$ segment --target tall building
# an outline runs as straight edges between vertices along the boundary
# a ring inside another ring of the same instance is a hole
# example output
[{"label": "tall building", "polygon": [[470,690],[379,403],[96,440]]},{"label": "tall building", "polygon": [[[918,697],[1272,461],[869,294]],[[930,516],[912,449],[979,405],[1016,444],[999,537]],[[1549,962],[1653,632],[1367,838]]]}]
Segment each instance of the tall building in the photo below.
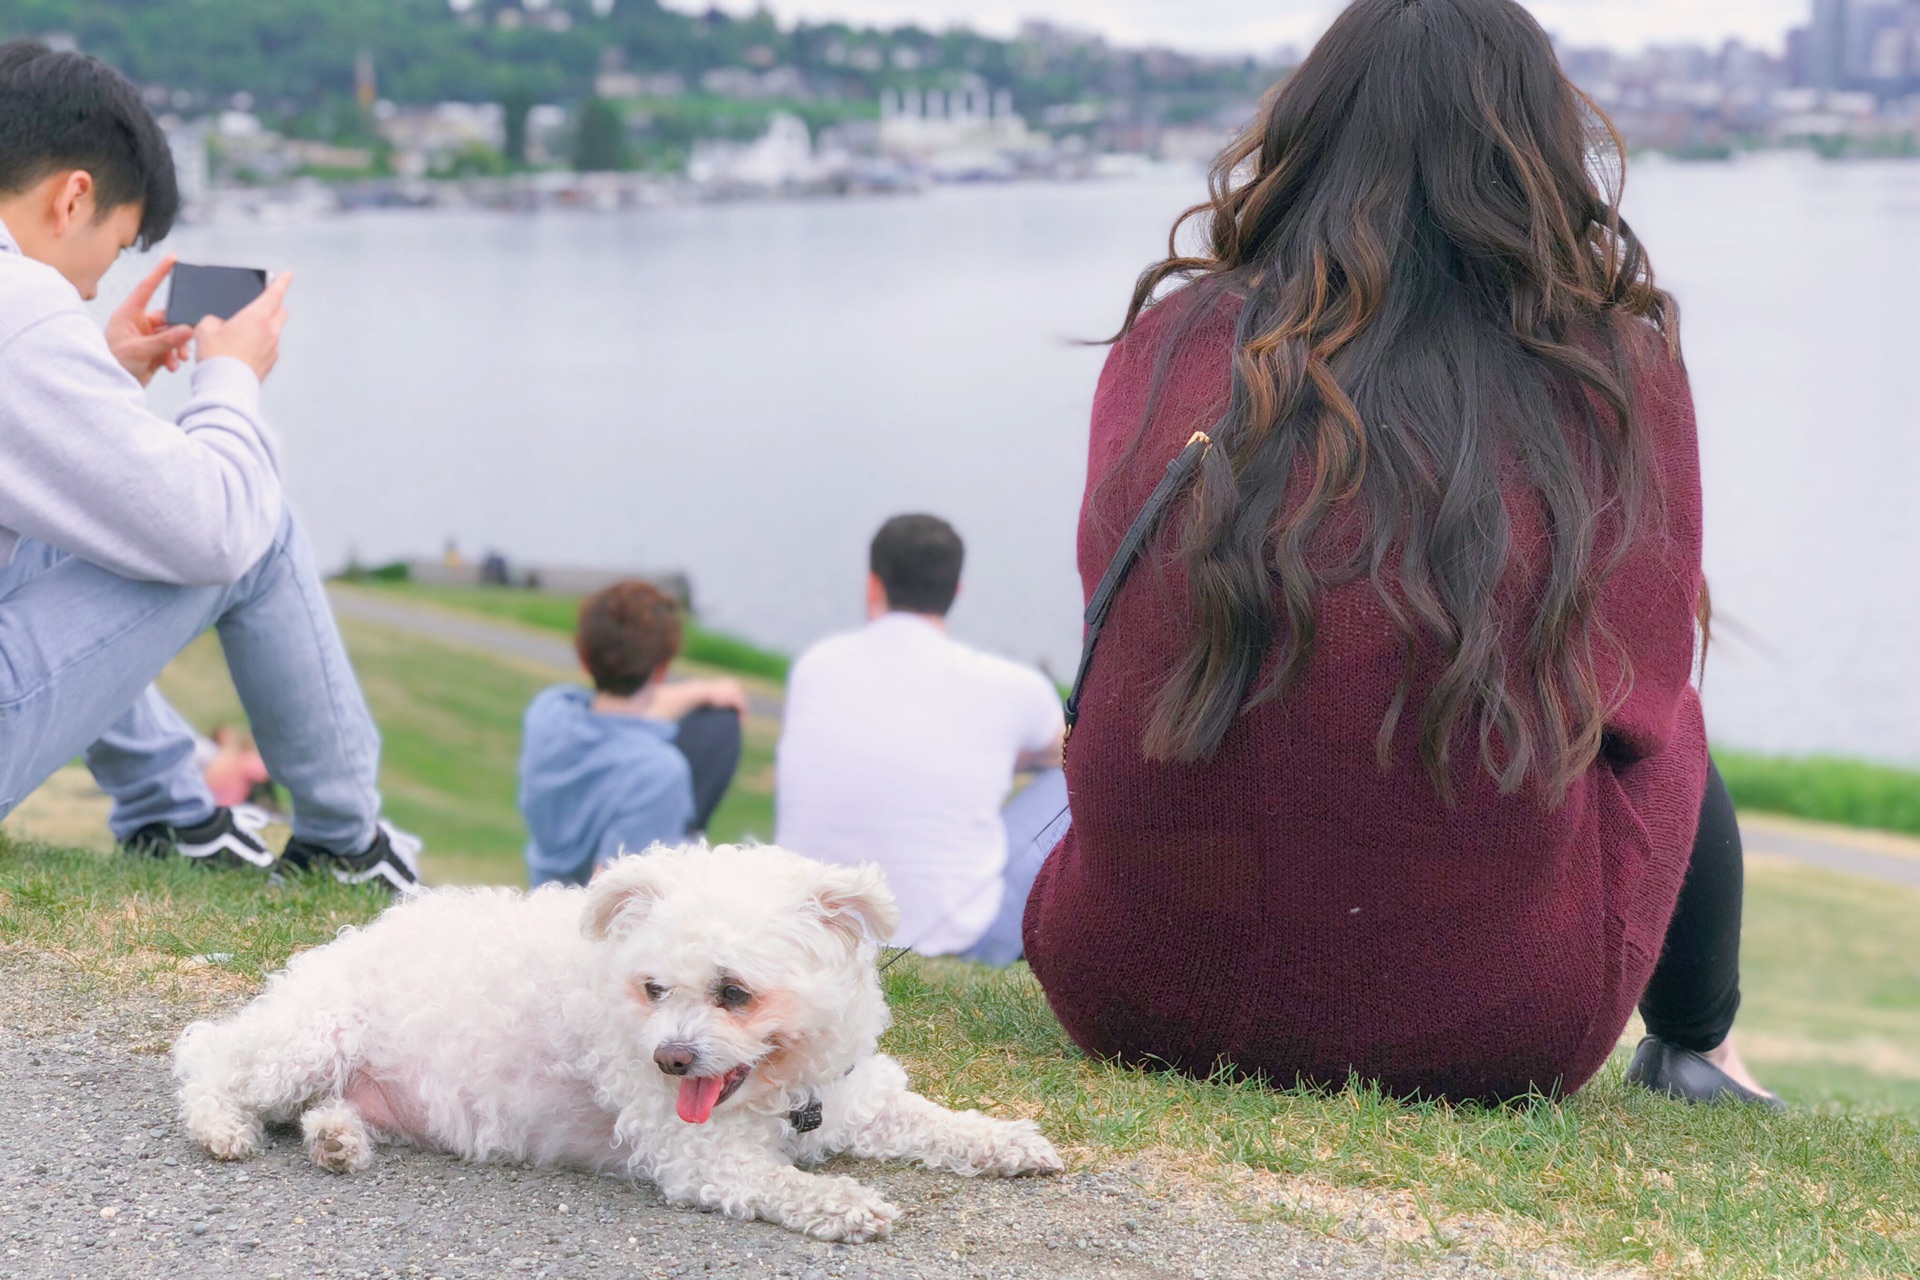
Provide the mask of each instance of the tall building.
[{"label": "tall building", "polygon": [[1857,7],[1853,24],[1854,53],[1858,82],[1872,87],[1891,91],[1908,89],[1920,80],[1920,8],[1916,0],[1853,0]]},{"label": "tall building", "polygon": [[1845,82],[1845,58],[1847,21],[1849,9],[1848,0],[1814,0],[1812,22],[1807,35],[1805,79],[1809,87],[1827,90],[1841,88]]},{"label": "tall building", "polygon": [[1909,91],[1920,86],[1920,0],[1813,0],[1812,23],[1803,36],[1801,78],[1807,86],[1823,89],[1869,89],[1881,92]]}]

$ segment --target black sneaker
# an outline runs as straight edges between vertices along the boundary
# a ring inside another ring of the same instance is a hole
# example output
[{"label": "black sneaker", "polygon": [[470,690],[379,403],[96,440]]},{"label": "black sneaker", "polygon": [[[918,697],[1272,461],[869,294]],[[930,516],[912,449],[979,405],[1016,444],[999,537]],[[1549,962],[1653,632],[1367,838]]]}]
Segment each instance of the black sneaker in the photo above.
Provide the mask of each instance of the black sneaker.
[{"label": "black sneaker", "polygon": [[366,850],[354,855],[338,854],[313,843],[295,840],[289,842],[281,857],[285,865],[301,872],[327,867],[341,883],[350,885],[377,884],[396,897],[409,897],[424,891],[419,872],[418,857],[423,845],[421,840],[383,820],[379,823],[374,840]]},{"label": "black sneaker", "polygon": [[168,824],[156,823],[142,827],[119,844],[123,853],[138,858],[164,859],[173,856],[176,846],[175,829]]},{"label": "black sneaker", "polygon": [[121,846],[131,855],[161,858],[179,856],[198,865],[244,868],[272,872],[278,860],[260,836],[272,819],[267,813],[250,805],[217,809],[211,819],[192,827],[175,827],[154,823],[133,833]]}]

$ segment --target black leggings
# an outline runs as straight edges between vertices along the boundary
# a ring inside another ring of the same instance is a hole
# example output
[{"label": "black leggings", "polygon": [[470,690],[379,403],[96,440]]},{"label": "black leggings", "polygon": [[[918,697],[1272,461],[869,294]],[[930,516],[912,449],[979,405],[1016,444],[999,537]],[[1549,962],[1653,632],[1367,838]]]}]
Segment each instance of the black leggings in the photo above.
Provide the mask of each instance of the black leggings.
[{"label": "black leggings", "polygon": [[1732,800],[1716,767],[1711,767],[1697,838],[1676,910],[1665,939],[1663,952],[1639,1005],[1650,1035],[1702,1054],[1718,1047],[1729,1036],[1740,1002],[1739,966],[1744,880],[1742,844]]}]

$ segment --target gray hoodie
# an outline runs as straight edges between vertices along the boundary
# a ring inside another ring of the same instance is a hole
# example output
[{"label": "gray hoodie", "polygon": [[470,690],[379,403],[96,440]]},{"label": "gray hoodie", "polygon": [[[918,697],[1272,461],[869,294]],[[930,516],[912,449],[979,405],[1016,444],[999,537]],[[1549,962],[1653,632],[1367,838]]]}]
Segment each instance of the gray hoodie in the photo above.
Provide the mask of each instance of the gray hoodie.
[{"label": "gray hoodie", "polygon": [[627,852],[642,852],[655,842],[681,843],[695,814],[690,763],[675,745],[678,724],[635,716],[602,714],[592,710],[593,692],[576,686],[556,686],[538,694],[526,712],[520,770],[520,806],[531,836],[526,852],[530,883],[535,887],[556,879],[584,885],[596,866]]},{"label": "gray hoodie", "polygon": [[246,364],[230,357],[203,361],[192,371],[192,397],[174,425],[150,412],[143,386],[117,362],[75,288],[51,266],[29,259],[0,222],[0,568],[11,563],[20,537],[33,538],[128,578],[179,584],[225,585],[238,579],[266,552],[283,517],[283,499],[274,447],[261,416],[259,380]]}]

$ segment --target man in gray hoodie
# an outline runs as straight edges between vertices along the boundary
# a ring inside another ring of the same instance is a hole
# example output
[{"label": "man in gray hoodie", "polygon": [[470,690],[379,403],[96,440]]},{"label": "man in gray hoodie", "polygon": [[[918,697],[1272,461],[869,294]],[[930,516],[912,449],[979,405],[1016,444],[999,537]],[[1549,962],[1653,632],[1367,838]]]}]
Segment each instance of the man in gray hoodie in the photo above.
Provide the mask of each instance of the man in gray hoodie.
[{"label": "man in gray hoodie", "polygon": [[[261,384],[277,362],[290,276],[280,276],[257,302],[229,320],[171,329],[148,306],[173,263],[164,260],[101,330],[83,306],[122,251],[164,239],[180,203],[168,145],[131,82],[95,59],[23,41],[0,45],[0,412],[0,817],[78,753],[115,800],[114,833],[127,847],[271,869],[276,863],[251,817],[216,807],[193,761],[193,733],[150,684],[187,642],[215,627],[265,761],[293,798],[293,837],[280,859],[296,868],[327,868],[344,881],[416,889],[418,841],[382,821],[376,779],[380,744],[301,533],[284,506],[273,441],[260,411]],[[192,397],[173,424],[149,411],[143,388],[159,371],[180,368],[193,347]]]}]

